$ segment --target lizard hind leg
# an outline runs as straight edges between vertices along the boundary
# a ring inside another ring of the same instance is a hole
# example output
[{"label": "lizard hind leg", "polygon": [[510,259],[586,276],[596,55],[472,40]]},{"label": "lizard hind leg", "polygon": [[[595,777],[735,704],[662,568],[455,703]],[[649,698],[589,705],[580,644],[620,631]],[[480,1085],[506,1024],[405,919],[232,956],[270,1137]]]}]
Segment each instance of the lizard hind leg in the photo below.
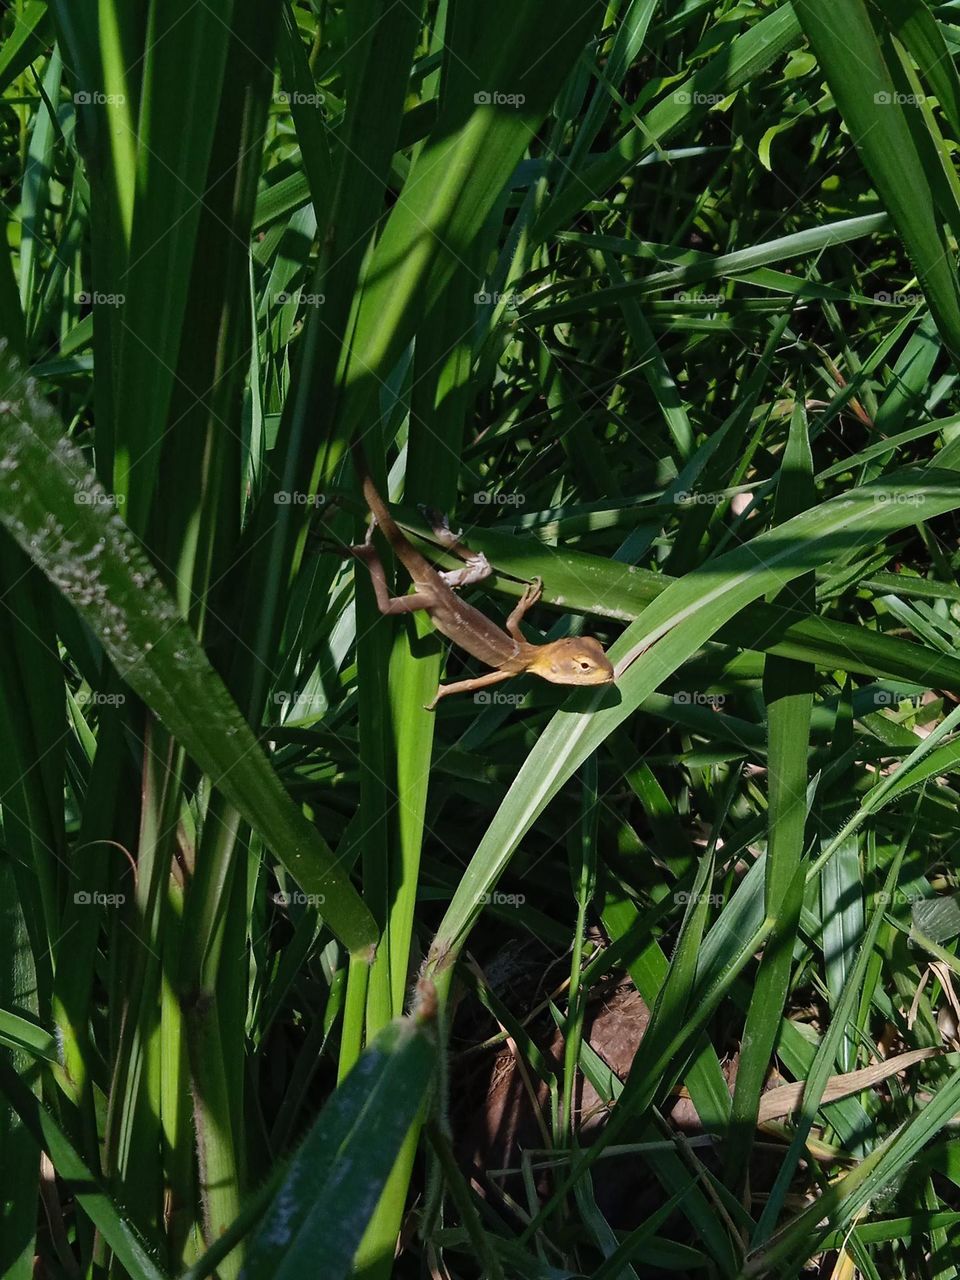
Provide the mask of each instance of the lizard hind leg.
[{"label": "lizard hind leg", "polygon": [[400,615],[428,609],[435,603],[434,595],[428,592],[418,591],[402,596],[391,596],[384,568],[373,542],[366,542],[351,546],[346,550],[357,559],[367,565],[378,608],[382,615]]}]

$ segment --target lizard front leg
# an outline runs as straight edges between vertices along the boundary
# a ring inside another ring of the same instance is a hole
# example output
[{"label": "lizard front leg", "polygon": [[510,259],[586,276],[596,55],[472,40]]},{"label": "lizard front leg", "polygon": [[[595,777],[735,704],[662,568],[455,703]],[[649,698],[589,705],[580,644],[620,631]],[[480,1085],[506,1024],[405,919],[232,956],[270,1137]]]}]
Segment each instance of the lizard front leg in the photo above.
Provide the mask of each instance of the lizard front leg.
[{"label": "lizard front leg", "polygon": [[492,573],[492,567],[483,552],[475,553],[460,541],[460,536],[452,531],[447,517],[434,509],[421,505],[421,511],[430,524],[434,539],[452,554],[463,560],[466,567],[458,570],[441,571],[440,575],[446,584],[452,588],[457,588],[481,581]]},{"label": "lizard front leg", "polygon": [[505,625],[507,631],[517,642],[524,642],[524,638],[519,625],[526,612],[538,602],[542,594],[543,586],[542,580],[538,576],[529,584],[515,607],[507,619]]},{"label": "lizard front leg", "polygon": [[445,685],[440,685],[430,704],[426,704],[425,709],[433,711],[440,699],[453,693],[470,692],[484,688],[510,678],[517,673],[494,670],[483,675]]},{"label": "lizard front leg", "polygon": [[475,559],[462,569],[455,570],[439,571],[439,575],[447,585],[454,589],[481,581],[489,576],[492,572],[492,567],[483,553],[478,553]]}]

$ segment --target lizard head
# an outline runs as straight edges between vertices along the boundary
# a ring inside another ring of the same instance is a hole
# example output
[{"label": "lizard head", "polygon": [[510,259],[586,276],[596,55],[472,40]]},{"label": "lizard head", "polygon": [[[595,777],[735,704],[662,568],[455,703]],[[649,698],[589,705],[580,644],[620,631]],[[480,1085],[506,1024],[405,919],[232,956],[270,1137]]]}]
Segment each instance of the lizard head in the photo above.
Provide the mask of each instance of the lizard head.
[{"label": "lizard head", "polygon": [[552,683],[575,685],[593,685],[611,683],[614,679],[614,670],[602,647],[597,640],[591,637],[568,637],[537,647],[537,653],[527,670]]}]

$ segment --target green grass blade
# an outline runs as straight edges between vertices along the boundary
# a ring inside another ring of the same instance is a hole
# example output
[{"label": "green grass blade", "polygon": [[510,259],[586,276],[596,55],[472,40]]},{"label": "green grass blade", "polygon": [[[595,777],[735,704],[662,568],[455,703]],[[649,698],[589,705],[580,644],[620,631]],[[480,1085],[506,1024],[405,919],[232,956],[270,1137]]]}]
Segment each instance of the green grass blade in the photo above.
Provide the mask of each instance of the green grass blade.
[{"label": "green grass blade", "polygon": [[[0,999],[5,1009],[0,1013],[0,1043],[9,1051],[10,1070],[19,1076],[25,1090],[39,1093],[40,1080],[34,1053],[56,1060],[56,1044],[33,1023],[6,1010],[10,1006],[36,1014],[38,1007],[35,968],[21,903],[18,898],[11,863],[5,856],[0,861]],[[6,1098],[0,1105],[0,1145],[4,1153],[0,1168],[0,1273],[12,1280],[31,1280],[35,1247],[36,1205],[40,1176],[40,1149],[12,1103]]]},{"label": "green grass blade", "polygon": [[931,11],[919,0],[880,0],[879,7],[892,30],[914,58],[946,117],[954,137],[960,136],[960,77],[937,20]]},{"label": "green grass blade", "polygon": [[[143,79],[138,115],[130,118],[131,92],[125,69],[130,61],[122,48],[104,40],[104,66],[114,67],[118,86],[108,90],[123,101],[112,109],[111,137],[117,139],[116,196],[121,225],[128,230],[129,255],[126,267],[116,372],[114,491],[127,498],[126,520],[141,533],[146,528],[175,381],[200,218],[217,123],[221,89],[230,43],[234,0],[212,9],[178,0],[171,4],[151,3],[141,52],[134,64]],[[127,43],[131,16],[120,7],[116,19],[118,43]],[[258,52],[270,56],[269,44]]]},{"label": "green grass blade", "polygon": [[862,158],[902,238],[943,339],[956,358],[960,358],[960,290],[954,258],[936,218],[934,196],[911,133],[893,73],[887,63],[863,0],[796,0],[796,12]]},{"label": "green grass blade", "polygon": [[[397,204],[392,210],[365,275],[346,376],[349,407],[345,408],[347,435],[353,434],[364,418],[378,385],[409,341],[420,318],[436,305],[551,105],[599,15],[599,4],[561,0],[547,10],[537,7],[518,9],[506,0],[498,0],[485,11],[483,25],[471,30],[472,18],[455,27],[450,42],[453,51],[436,128],[417,157]],[[543,41],[551,55],[530,60],[527,49]],[[321,474],[328,477],[339,452],[321,466]],[[496,94],[510,95],[517,101],[500,104]],[[512,38],[505,42],[500,34],[509,27]]]},{"label": "green grass blade", "polygon": [[48,7],[45,0],[28,0],[15,15],[14,29],[3,42],[0,52],[0,93],[6,90],[13,81],[44,52],[47,46],[51,25]]},{"label": "green grass blade", "polygon": [[4,1058],[0,1055],[0,1089],[15,1108],[37,1144],[45,1150],[58,1173],[71,1188],[75,1197],[133,1280],[167,1280],[166,1274],[153,1258],[151,1247],[102,1184],[99,1176],[86,1166],[53,1114],[31,1094]]},{"label": "green grass blade", "polygon": [[50,195],[50,183],[55,137],[55,126],[47,103],[54,104],[59,101],[62,72],[62,66],[58,52],[55,48],[44,75],[43,84],[45,99],[36,119],[30,143],[24,176],[21,206],[20,302],[28,328],[30,321],[30,310],[34,296],[38,257],[41,250],[43,221]]},{"label": "green grass blade", "polygon": [[706,109],[702,104],[717,92],[729,93],[761,73],[796,43],[801,30],[791,5],[782,4],[740,35],[721,34],[725,47],[707,64],[646,113],[639,123],[627,132],[610,151],[583,168],[548,206],[532,231],[534,240],[545,240],[572,219],[583,206],[605,192],[637,163],[643,155],[661,143],[676,130],[701,119]]},{"label": "green grass blade", "polygon": [[291,1280],[310,1271],[322,1255],[324,1276],[332,1280],[345,1280],[351,1274],[355,1252],[408,1130],[428,1095],[436,1060],[436,1048],[431,1028],[417,1019],[405,1019],[386,1026],[360,1059],[328,1102],[296,1155],[250,1246],[241,1275],[242,1280]]},{"label": "green grass blade", "polygon": [[[960,506],[960,488],[953,473],[918,470],[901,473],[828,501],[686,575],[656,599],[610,651],[619,675],[615,691],[573,694],[532,750],[480,845],[443,920],[432,952],[448,966],[475,917],[482,894],[491,890],[526,830],[583,760],[657,687],[740,609],[841,554],[848,554],[896,529]],[[909,495],[909,502],[897,501],[896,494]]]},{"label": "green grass blade", "polygon": [[[829,1027],[821,1041],[805,1083],[803,1099],[795,1133],[789,1149],[784,1158],[755,1234],[754,1245],[767,1238],[782,1204],[794,1168],[803,1156],[806,1143],[828,1079],[834,1070],[841,1044],[854,1011],[883,917],[882,907],[878,905],[864,934],[854,963],[849,972],[842,992],[834,1007]],[[889,894],[896,885],[903,856],[903,849],[892,862],[884,883],[885,894]]]},{"label": "green grass blade", "polygon": [[[890,225],[886,214],[874,214],[824,224],[763,242],[746,249],[716,256],[686,253],[682,255],[690,263],[624,281],[551,305],[549,290],[538,291],[535,304],[523,308],[521,313],[528,324],[548,325],[587,313],[601,313],[624,305],[628,299],[655,294],[669,289],[731,278],[769,279],[758,274],[758,269],[773,263],[814,255],[828,248],[871,236]],[[637,244],[625,241],[615,247],[624,254],[637,253]],[[571,235],[562,239],[590,244],[602,238]],[[784,277],[777,285],[785,287],[790,278]],[[802,282],[793,281],[795,287]]]},{"label": "green grass blade", "polygon": [[352,950],[362,951],[375,942],[376,930],[370,915],[318,832],[291,802],[224,687],[166,593],[133,536],[112,512],[112,502],[90,473],[80,452],[63,436],[54,416],[9,358],[0,370],[0,388],[6,408],[0,419],[0,449],[13,496],[0,517],[17,540],[97,633],[120,675],[164,721],[307,893],[319,895],[328,924]]},{"label": "green grass blade", "polygon": [[[862,893],[861,851],[856,836],[852,835],[839,844],[824,867],[820,880],[820,914],[826,986],[834,1002],[839,1000],[864,933],[864,907]],[[848,685],[838,703],[830,753],[839,766],[831,781],[831,785],[818,800],[822,806],[820,821],[821,829],[828,833],[834,830],[834,824],[842,824],[853,785],[852,769],[843,768],[844,756],[848,761],[854,748],[852,699]],[[852,1070],[855,1064],[855,1041],[849,1033],[841,1042],[837,1064],[841,1071]]]},{"label": "green grass blade", "polygon": [[[764,906],[766,917],[776,920],[759,968],[744,1028],[725,1156],[727,1179],[733,1186],[742,1186],[750,1164],[760,1096],[778,1032],[789,983],[802,900],[803,879],[798,873],[804,838],[810,724],[815,680],[811,665],[768,656],[764,669],[763,693],[767,709],[769,801]],[[794,412],[778,485],[777,515],[783,520],[814,504],[816,495],[812,477],[813,462],[804,416],[799,406]],[[814,583],[810,577],[790,589],[791,603],[798,597],[809,606],[813,605]]]},{"label": "green grass blade", "polygon": [[[817,664],[822,668],[937,685],[960,693],[960,662],[925,645],[829,618],[811,617],[780,603],[753,603],[748,613],[733,617],[718,630],[716,639],[741,647]],[[624,565],[566,547],[562,554],[548,544],[486,527],[467,528],[465,540],[485,553],[498,572],[489,585],[512,598],[520,597],[524,582],[537,575],[544,580],[544,603],[572,612],[625,621],[637,620],[649,603],[677,580],[671,576]],[[406,527],[423,532],[422,521],[411,520]],[[554,532],[548,523],[541,528],[544,537]]]}]

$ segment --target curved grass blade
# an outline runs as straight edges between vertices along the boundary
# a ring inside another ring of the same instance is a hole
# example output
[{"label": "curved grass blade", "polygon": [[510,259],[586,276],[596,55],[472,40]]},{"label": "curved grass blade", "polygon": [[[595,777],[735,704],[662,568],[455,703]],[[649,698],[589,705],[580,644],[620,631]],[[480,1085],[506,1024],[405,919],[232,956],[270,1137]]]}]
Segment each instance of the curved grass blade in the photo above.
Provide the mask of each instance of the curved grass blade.
[{"label": "curved grass blade", "polygon": [[610,188],[635,166],[642,157],[680,127],[699,121],[705,113],[704,103],[715,93],[729,94],[763,72],[799,41],[800,28],[791,4],[782,4],[741,34],[735,36],[703,67],[656,105],[606,153],[581,169],[546,208],[531,232],[535,241],[549,239],[557,230],[568,225],[582,207]]},{"label": "curved grass blade", "polygon": [[[924,645],[829,618],[809,616],[780,602],[754,602],[747,613],[733,617],[718,630],[714,639],[748,649],[755,649],[794,660],[811,662],[827,670],[841,670],[872,677],[900,679],[960,693],[960,661]],[[484,552],[497,571],[487,586],[518,598],[526,580],[538,575],[544,582],[543,604],[555,603],[566,611],[626,621],[636,620],[650,603],[678,579],[567,548],[560,551],[535,539],[519,537],[487,527],[466,528],[464,540]],[[438,560],[454,565],[425,540],[423,549]],[[904,581],[936,590],[938,584],[910,577]],[[903,579],[899,575],[888,585],[903,589]],[[405,527],[422,528],[415,522]]]},{"label": "curved grass blade", "polygon": [[321,899],[326,922],[352,952],[367,951],[377,937],[373,919],[321,836],[288,796],[222,682],[163,587],[134,536],[113,509],[113,501],[95,480],[79,450],[62,434],[55,415],[9,355],[0,355],[0,470],[8,491],[0,520],[98,636],[119,674],[172,732],[305,890]]},{"label": "curved grass blade", "polygon": [[436,1045],[431,1023],[423,1016],[397,1020],[384,1028],[331,1097],[295,1157],[250,1246],[240,1280],[291,1280],[316,1272],[317,1258],[322,1256],[324,1280],[346,1280],[352,1269],[354,1256],[408,1130],[427,1097],[436,1063]]},{"label": "curved grass blade", "polygon": [[85,1164],[51,1112],[36,1099],[4,1058],[0,1055],[0,1087],[18,1113],[37,1144],[47,1152],[58,1174],[65,1182],[132,1280],[166,1280],[166,1274],[150,1255],[149,1246],[129,1219],[103,1187],[99,1179]]},{"label": "curved grass blade", "polygon": [[[758,269],[772,263],[813,256],[826,248],[874,235],[890,225],[887,214],[871,214],[820,225],[756,244],[748,248],[716,256],[700,253],[686,253],[682,264],[633,279],[615,279],[614,284],[549,305],[551,288],[539,290],[531,304],[522,307],[521,316],[528,324],[543,326],[574,318],[585,313],[593,314],[615,309],[628,299],[644,296],[671,288],[730,278],[758,278],[809,293],[823,290],[799,289],[803,283],[781,273],[768,273],[765,277]],[[637,242],[613,240],[610,245],[619,254],[637,253]],[[580,236],[576,241],[572,233],[561,239],[589,245],[596,241],[606,248],[603,237]],[[568,291],[569,283],[563,282],[554,289]]]},{"label": "curved grass blade", "polygon": [[863,161],[903,240],[942,337],[956,359],[960,357],[960,295],[954,255],[948,246],[935,213],[936,203],[928,176],[914,140],[893,72],[888,66],[865,4],[858,0],[796,0],[796,12]]},{"label": "curved grass blade", "polygon": [[766,594],[781,591],[795,578],[857,548],[879,542],[890,533],[960,506],[960,481],[955,473],[918,468],[901,471],[825,502],[684,576],[655,600],[610,650],[619,677],[615,689],[572,694],[534,746],[481,842],[441,924],[430,955],[438,971],[449,967],[479,910],[482,895],[492,889],[526,831],[586,757],[658,687],[732,616]]}]

